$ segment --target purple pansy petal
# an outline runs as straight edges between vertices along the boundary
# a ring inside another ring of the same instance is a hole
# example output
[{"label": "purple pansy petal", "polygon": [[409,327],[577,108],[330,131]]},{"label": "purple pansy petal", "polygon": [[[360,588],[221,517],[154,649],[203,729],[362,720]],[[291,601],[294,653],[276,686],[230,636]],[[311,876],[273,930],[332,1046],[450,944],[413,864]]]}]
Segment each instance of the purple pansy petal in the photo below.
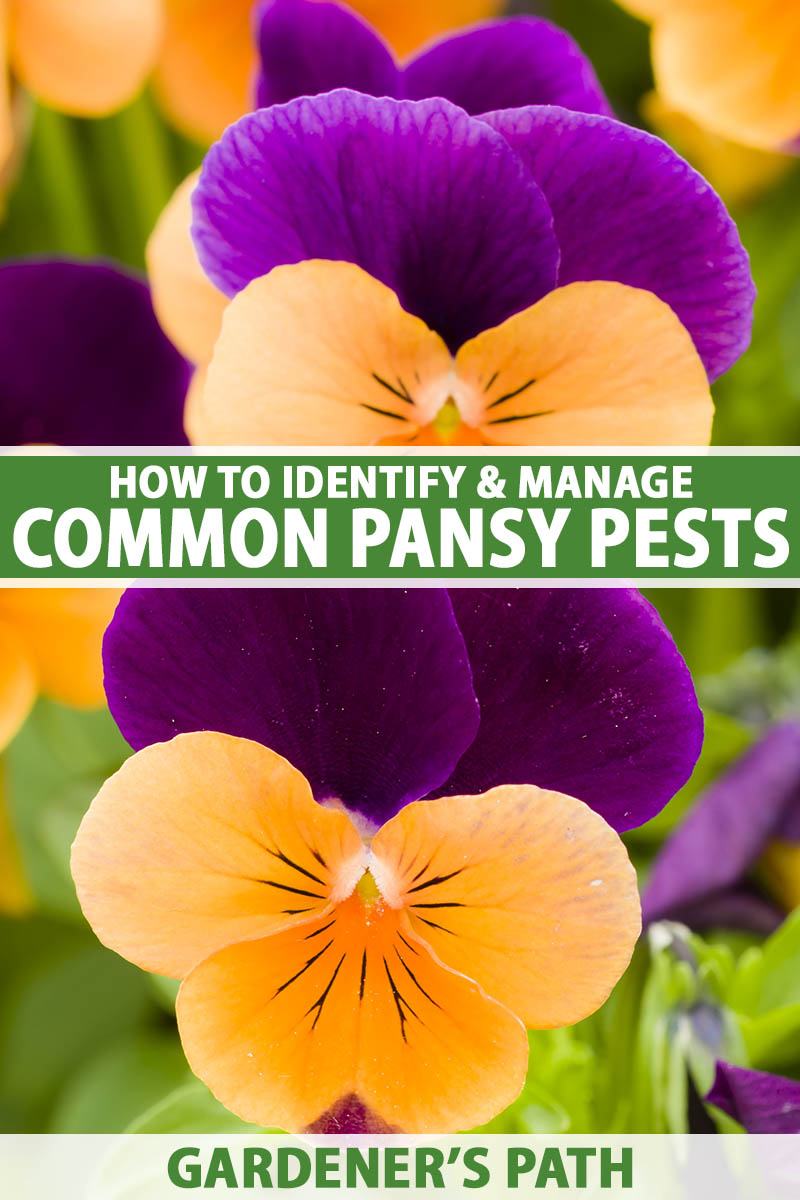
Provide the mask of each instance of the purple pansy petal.
[{"label": "purple pansy petal", "polygon": [[644,919],[648,922],[688,909],[697,910],[707,898],[728,890],[740,882],[756,862],[769,839],[780,829],[788,805],[795,798],[800,774],[800,723],[788,723],[775,727],[701,795],[690,813],[671,835],[655,860],[643,900]]},{"label": "purple pansy petal", "polygon": [[0,442],[4,444],[53,443],[61,445],[184,445],[183,406],[191,370],[163,333],[155,317],[146,284],[107,263],[30,260],[0,266]]},{"label": "purple pansy petal", "polygon": [[577,111],[607,114],[612,112],[591,63],[568,33],[539,18],[523,16],[482,23],[435,42],[399,66],[389,46],[361,16],[345,6],[323,0],[266,0],[255,13],[255,32],[261,60],[256,85],[257,105],[264,107],[345,87],[369,95],[411,99],[446,98],[471,114],[534,104],[557,104]]},{"label": "purple pansy petal", "polygon": [[343,1097],[312,1124],[306,1132],[318,1134],[350,1135],[359,1134],[384,1135],[402,1132],[395,1127],[390,1126],[379,1116],[367,1107],[356,1095],[351,1093]]},{"label": "purple pansy petal", "polygon": [[135,749],[188,731],[213,730],[259,741],[285,757],[307,777],[318,800],[336,798],[376,823],[383,822],[405,804],[441,784],[475,733],[479,718],[466,651],[446,593],[434,590],[236,589],[130,590],[124,594],[104,641],[105,684],[110,708],[125,737]]},{"label": "purple pansy petal", "polygon": [[251,113],[229,129],[207,155],[194,199],[193,236],[201,262],[212,281],[229,296],[279,264],[317,258],[352,261],[393,289],[405,307],[438,331],[452,348],[542,297],[555,285],[558,255],[549,208],[538,186],[501,135],[444,100],[412,102],[370,98],[346,90]]},{"label": "purple pansy petal", "polygon": [[444,96],[472,114],[507,108],[552,104],[583,112],[610,114],[610,107],[590,62],[568,34],[545,20],[527,16],[486,22],[436,42],[405,63],[404,75],[405,95],[410,99]]},{"label": "purple pansy petal", "polygon": [[712,381],[730,367],[749,345],[755,291],[747,257],[736,228],[719,197],[702,177],[660,139],[607,118],[542,107],[487,113],[484,119],[506,136],[541,185],[552,208],[561,253],[560,284],[592,280],[612,280],[651,291],[670,305],[692,336]]},{"label": "purple pansy petal", "polygon": [[267,0],[255,13],[255,26],[260,63],[256,86],[258,107],[284,103],[299,96],[308,96],[347,87],[374,96],[400,96],[402,92],[399,69],[390,48],[360,16],[343,6],[323,0]]},{"label": "purple pansy petal", "polygon": [[481,711],[480,731],[443,789],[448,794],[476,793],[499,784],[533,784],[565,792],[588,803],[619,831],[640,825],[656,814],[689,777],[702,744],[702,721],[689,671],[655,610],[638,592],[622,589],[535,589],[452,590],[454,611],[466,643]]},{"label": "purple pansy petal", "polygon": [[[754,891],[740,888],[705,896],[699,900],[684,907],[677,907],[669,912],[669,919],[683,923],[694,930],[725,929],[743,930],[766,936],[776,931],[785,918],[785,914],[775,905]],[[650,923],[649,913],[645,918],[645,923]]]},{"label": "purple pansy petal", "polygon": [[705,1100],[730,1116],[752,1134],[800,1134],[800,1082],[768,1073],[738,1067],[718,1060],[715,1082]]}]

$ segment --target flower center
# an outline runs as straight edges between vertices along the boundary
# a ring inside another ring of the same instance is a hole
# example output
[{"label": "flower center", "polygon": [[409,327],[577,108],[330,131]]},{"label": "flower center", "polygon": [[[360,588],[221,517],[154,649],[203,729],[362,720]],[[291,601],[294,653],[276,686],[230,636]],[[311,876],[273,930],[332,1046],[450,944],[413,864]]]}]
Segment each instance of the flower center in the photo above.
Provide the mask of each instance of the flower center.
[{"label": "flower center", "polygon": [[368,868],[361,877],[356,887],[356,891],[362,903],[366,907],[373,907],[377,904],[383,902],[383,897],[371,872]]},{"label": "flower center", "polygon": [[455,435],[462,423],[461,415],[453,397],[449,396],[438,412],[432,424],[435,432],[443,442],[448,442]]}]

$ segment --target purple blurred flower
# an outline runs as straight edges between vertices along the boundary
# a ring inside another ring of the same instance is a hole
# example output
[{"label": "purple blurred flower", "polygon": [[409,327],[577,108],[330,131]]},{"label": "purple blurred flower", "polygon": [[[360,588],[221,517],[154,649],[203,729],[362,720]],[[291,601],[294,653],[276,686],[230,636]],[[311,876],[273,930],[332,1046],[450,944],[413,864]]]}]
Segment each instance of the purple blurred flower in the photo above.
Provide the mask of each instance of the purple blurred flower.
[{"label": "purple blurred flower", "polygon": [[30,260],[0,266],[0,444],[54,443],[60,445],[184,445],[183,410],[190,369],[163,333],[155,317],[146,283],[108,263]]},{"label": "purple blurred flower", "polygon": [[702,719],[687,668],[655,610],[637,592],[619,589],[433,590],[128,590],[107,632],[104,647],[105,683],[111,711],[135,750],[189,731],[210,730],[260,741],[289,760],[307,777],[318,800],[337,801],[377,826],[409,802],[423,797],[481,793],[498,784],[533,784],[567,793],[588,803],[619,831],[641,824],[657,813],[691,773],[702,741]]},{"label": "purple blurred flower", "polygon": [[752,1134],[800,1134],[800,1082],[768,1073],[738,1067],[718,1060],[715,1082],[705,1100],[726,1113]]},{"label": "purple blurred flower", "polygon": [[320,0],[267,0],[255,10],[254,29],[260,59],[256,85],[257,105],[264,107],[345,87],[368,95],[417,100],[442,96],[473,114],[534,104],[555,104],[572,110],[610,115],[611,110],[589,60],[567,33],[541,18],[526,16],[487,21],[435,41],[400,64],[389,45],[363,17],[345,6]]},{"label": "purple blurred flower", "polygon": [[[774,727],[699,798],[693,810],[672,834],[656,858],[642,902],[645,923],[669,917],[699,929],[721,926],[771,932],[783,919],[783,911],[754,884],[750,875],[765,856],[777,855],[774,865],[777,869],[796,846],[795,868],[800,862],[800,722],[788,722]],[[780,888],[786,897],[787,908],[794,903],[790,887]],[[800,881],[794,881],[795,894]]]}]

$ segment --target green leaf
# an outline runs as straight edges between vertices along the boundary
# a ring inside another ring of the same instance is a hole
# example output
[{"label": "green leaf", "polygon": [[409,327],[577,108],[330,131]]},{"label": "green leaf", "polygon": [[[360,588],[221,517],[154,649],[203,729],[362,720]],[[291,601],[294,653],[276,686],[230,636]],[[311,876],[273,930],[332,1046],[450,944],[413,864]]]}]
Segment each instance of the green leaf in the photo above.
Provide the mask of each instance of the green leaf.
[{"label": "green leaf", "polygon": [[142,1112],[158,1102],[188,1080],[190,1074],[176,1030],[147,1029],[130,1034],[114,1042],[89,1059],[65,1084],[49,1124],[49,1132],[63,1134],[88,1134],[121,1133]]},{"label": "green leaf", "polygon": [[763,725],[786,718],[795,718],[800,709],[800,642],[795,638],[776,650],[752,649],[735,661],[723,673],[698,680],[698,688],[703,702],[737,720],[753,725]]},{"label": "green leaf", "polygon": [[157,1003],[169,1014],[174,1015],[177,996],[180,986],[180,981],[166,976],[153,974],[148,977],[152,993]]},{"label": "green leaf", "polygon": [[0,922],[0,959],[3,963],[3,987],[0,996],[0,1091],[11,1131],[41,1130],[64,1082],[90,1058],[122,1035],[141,1027],[154,1012],[143,973],[100,945],[87,928],[42,918]]},{"label": "green leaf", "polygon": [[758,1069],[779,1071],[800,1063],[800,910],[795,910],[762,946],[750,948],[741,958],[726,994],[726,1001],[738,1012],[749,1063]]},{"label": "green leaf", "polygon": [[81,915],[69,869],[70,848],[80,822],[90,802],[108,776],[116,771],[130,752],[107,710],[81,712],[41,700],[5,755],[8,814],[18,843],[26,878],[42,908],[58,915]]},{"label": "green leaf", "polygon": [[154,1134],[216,1134],[234,1134],[258,1130],[258,1126],[248,1124],[237,1117],[216,1100],[212,1094],[200,1080],[194,1079],[183,1085],[132,1122],[127,1132]]},{"label": "green leaf", "polygon": [[726,997],[728,1003],[738,1011],[749,1016],[759,1016],[780,1008],[800,1003],[800,910],[795,910],[760,948],[754,947],[742,957]]},{"label": "green leaf", "polygon": [[739,1018],[748,1063],[757,1069],[785,1074],[800,1065],[800,1004],[793,1004],[753,1018],[747,1017]]},{"label": "green leaf", "polygon": [[595,1052],[581,1036],[579,1027],[529,1032],[530,1056],[529,1074],[521,1094],[515,1102],[479,1132],[510,1134],[579,1132],[591,1127],[597,1065]]}]

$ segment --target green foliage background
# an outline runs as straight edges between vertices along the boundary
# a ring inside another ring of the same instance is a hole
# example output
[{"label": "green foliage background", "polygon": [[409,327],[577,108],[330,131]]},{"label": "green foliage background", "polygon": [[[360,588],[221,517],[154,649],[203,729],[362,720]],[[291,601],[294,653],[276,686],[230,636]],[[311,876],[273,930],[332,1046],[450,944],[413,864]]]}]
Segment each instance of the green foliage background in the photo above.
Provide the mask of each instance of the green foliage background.
[{"label": "green foliage background", "polygon": [[[174,984],[145,975],[99,945],[80,915],[68,870],[69,846],[82,814],[103,779],[120,764],[128,751],[107,712],[80,715],[41,700],[1,764],[6,801],[36,903],[26,917],[0,918],[0,1132],[221,1132],[242,1128],[187,1071],[173,1017]],[[798,1075],[800,1067],[800,913],[763,945],[743,936],[701,939],[663,930],[640,946],[631,967],[603,1011],[575,1028],[531,1035],[531,1069],[522,1097],[490,1126],[496,1132],[682,1131],[710,1079],[712,1049],[742,1064]],[[0,258],[53,254],[109,256],[141,269],[145,240],[174,187],[199,163],[204,148],[185,142],[166,125],[149,93],[115,117],[97,123],[68,119],[38,106],[33,112],[29,150],[0,227]],[[695,674],[707,717],[706,745],[694,778],[657,819],[628,839],[642,877],[654,852],[703,787],[773,719],[800,711],[800,644],[796,593],[727,589],[652,593]],[[716,387],[715,440],[721,444],[795,444],[800,435],[800,166],[794,166],[772,190],[736,212],[760,292],[752,350]],[[551,0],[536,7],[572,31],[592,58],[620,116],[638,124],[641,98],[651,86],[646,30],[608,0]]]}]

